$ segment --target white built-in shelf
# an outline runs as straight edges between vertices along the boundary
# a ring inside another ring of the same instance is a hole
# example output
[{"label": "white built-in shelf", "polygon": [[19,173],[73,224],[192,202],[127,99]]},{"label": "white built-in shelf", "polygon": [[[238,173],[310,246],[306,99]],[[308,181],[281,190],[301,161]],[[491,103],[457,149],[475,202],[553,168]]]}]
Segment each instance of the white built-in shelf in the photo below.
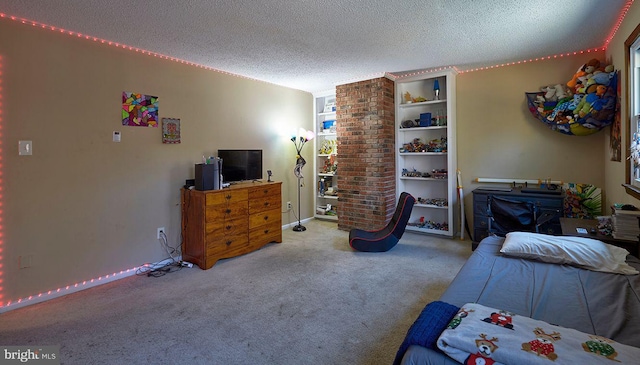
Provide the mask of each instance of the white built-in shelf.
[{"label": "white built-in shelf", "polygon": [[426,228],[422,228],[414,226],[407,226],[405,230],[410,231],[416,232],[433,234],[451,236],[451,233],[447,230],[430,229]]},{"label": "white built-in shelf", "polygon": [[400,179],[403,180],[412,180],[431,181],[441,181],[445,182],[449,179],[443,178],[439,178],[421,177],[415,177],[401,176]]},{"label": "white built-in shelf", "polygon": [[445,103],[448,101],[445,99],[441,99],[439,100],[431,100],[423,102],[398,104],[400,105],[397,105],[401,108],[419,107],[422,106],[434,104]]},{"label": "white built-in shelf", "polygon": [[[456,84],[455,80],[456,72],[453,68],[442,71],[408,75],[395,79],[396,163],[396,193],[398,198],[402,192],[407,192],[416,197],[438,197],[447,200],[446,207],[435,204],[415,204],[407,227],[408,231],[452,237],[457,228],[456,223],[458,215],[454,214],[458,211],[456,172],[457,168],[456,157]],[[446,142],[446,148],[439,149],[427,148],[429,144],[425,143],[424,151],[442,151],[440,152],[409,152],[410,148],[404,151],[403,146],[413,140]],[[422,220],[448,225],[448,230],[420,228],[412,224]],[[441,99],[420,102],[406,103],[404,98],[407,93],[414,97],[423,97],[434,99],[438,94]],[[433,123],[428,126],[422,126],[412,121],[419,121],[423,114],[431,114]],[[430,177],[414,176],[401,176],[404,170],[428,173]],[[443,170],[447,172],[446,176],[430,173],[436,170]],[[414,127],[402,128],[409,120]],[[434,88],[437,80],[440,92],[436,93]]]},{"label": "white built-in shelf", "polygon": [[400,152],[399,155],[403,156],[412,155],[447,155],[447,152]]},{"label": "white built-in shelf", "polygon": [[[319,189],[321,179],[325,179],[326,189],[332,188],[331,192],[340,192],[337,183],[338,178],[336,172],[320,172],[323,171],[332,171],[326,164],[330,161],[334,163],[333,156],[337,156],[337,149],[333,148],[324,148],[337,145],[337,133],[335,128],[324,128],[326,121],[336,121],[332,123],[326,123],[334,126],[337,122],[337,111],[325,112],[324,111],[328,103],[335,103],[336,97],[335,92],[325,92],[314,95],[314,130],[316,137],[313,141],[314,145],[314,164],[313,168],[315,184],[315,199],[314,197],[315,212],[314,217],[333,221],[338,221],[338,216],[334,215],[320,214],[325,210],[327,205],[331,205],[334,212],[340,212],[340,202],[337,195],[327,195],[321,196]],[[330,151],[334,153],[318,153],[322,149],[323,152]]]},{"label": "white built-in shelf", "polygon": [[449,208],[448,206],[441,206],[429,204],[424,204],[417,203],[413,205],[415,206],[413,207],[418,207],[434,209],[445,209],[445,210]]},{"label": "white built-in shelf", "polygon": [[323,195],[325,196],[318,195],[318,198],[331,199],[337,200],[338,198],[338,196],[330,195]]},{"label": "white built-in shelf", "polygon": [[419,127],[403,128],[397,129],[401,132],[420,131],[430,130],[443,129],[447,129],[447,128],[446,124],[445,126],[439,126]]}]

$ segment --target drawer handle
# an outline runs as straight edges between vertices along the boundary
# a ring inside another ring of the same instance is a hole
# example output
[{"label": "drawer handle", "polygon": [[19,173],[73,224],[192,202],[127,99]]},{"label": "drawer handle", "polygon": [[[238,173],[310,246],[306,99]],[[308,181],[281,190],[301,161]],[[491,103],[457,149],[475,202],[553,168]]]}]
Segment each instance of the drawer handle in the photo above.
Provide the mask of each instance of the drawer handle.
[{"label": "drawer handle", "polygon": [[231,209],[226,209],[225,213],[226,211],[226,214],[230,214],[231,213]]},{"label": "drawer handle", "polygon": [[269,206],[269,202],[265,202],[264,205],[265,207]]},{"label": "drawer handle", "polygon": [[264,216],[264,218],[263,218],[266,222],[269,218],[269,216]]},{"label": "drawer handle", "polygon": [[233,243],[231,242],[233,241],[229,240],[227,242],[226,240],[226,245],[229,246]]},{"label": "drawer handle", "polygon": [[229,230],[233,227],[231,225],[227,225],[225,228],[228,230]]},{"label": "drawer handle", "polygon": [[266,189],[262,191],[264,192],[262,193],[267,194],[268,192],[268,190]]},{"label": "drawer handle", "polygon": [[231,195],[229,194],[225,196],[225,199],[230,200],[231,199]]},{"label": "drawer handle", "polygon": [[269,230],[267,228],[265,231],[264,229],[264,234],[268,234]]},{"label": "drawer handle", "polygon": [[487,224],[487,223],[483,221],[481,222],[480,223],[481,226],[486,226]]}]

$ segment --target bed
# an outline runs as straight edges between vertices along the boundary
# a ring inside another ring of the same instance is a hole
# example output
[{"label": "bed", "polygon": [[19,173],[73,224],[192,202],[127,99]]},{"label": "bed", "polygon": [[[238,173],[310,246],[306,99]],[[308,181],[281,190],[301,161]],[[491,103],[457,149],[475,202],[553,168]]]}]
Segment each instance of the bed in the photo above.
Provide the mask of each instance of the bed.
[{"label": "bed", "polygon": [[[606,337],[624,345],[640,348],[640,275],[600,272],[565,264],[550,263],[532,259],[508,256],[500,252],[506,238],[491,236],[484,239],[461,269],[437,303],[429,303],[409,330],[396,356],[395,364],[411,365],[424,364],[452,365],[459,364],[438,349],[433,339],[452,318],[453,310],[469,303],[477,303],[489,307],[502,309],[512,313],[590,334]],[[629,254],[624,265],[640,271],[640,259]],[[430,331],[432,338],[426,339]]]}]

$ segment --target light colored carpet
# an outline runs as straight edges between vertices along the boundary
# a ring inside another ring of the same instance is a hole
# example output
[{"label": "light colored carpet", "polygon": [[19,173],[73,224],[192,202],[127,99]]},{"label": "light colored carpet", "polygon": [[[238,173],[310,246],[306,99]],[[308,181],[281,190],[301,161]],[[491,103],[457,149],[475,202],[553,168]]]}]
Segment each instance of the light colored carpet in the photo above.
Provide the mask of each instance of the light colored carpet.
[{"label": "light colored carpet", "polygon": [[219,261],[211,270],[185,269],[159,277],[131,277],[45,302],[0,314],[0,345],[60,345],[62,364],[391,364],[407,330],[425,305],[439,297],[471,253],[471,242],[407,233],[396,247],[385,253],[365,253],[352,251],[348,244],[348,232],[338,230],[334,222],[313,220],[305,224],[307,232],[284,231],[282,244],[270,244],[258,251],[240,257]]}]

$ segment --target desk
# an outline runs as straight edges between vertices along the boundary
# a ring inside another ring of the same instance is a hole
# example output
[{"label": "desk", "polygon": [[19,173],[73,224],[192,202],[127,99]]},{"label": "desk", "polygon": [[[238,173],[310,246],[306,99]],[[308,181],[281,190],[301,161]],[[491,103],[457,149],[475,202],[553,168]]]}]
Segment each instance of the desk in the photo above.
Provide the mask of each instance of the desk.
[{"label": "desk", "polygon": [[[638,257],[640,244],[639,241],[622,240],[613,238],[612,236],[603,235],[597,230],[598,224],[598,220],[592,219],[582,219],[561,217],[560,220],[562,235],[567,236],[573,236],[590,238],[599,240],[628,250],[631,255]],[[584,233],[582,234],[577,232],[576,228],[582,228],[586,229],[588,233]],[[589,233],[592,228],[596,229],[596,233]]]}]

